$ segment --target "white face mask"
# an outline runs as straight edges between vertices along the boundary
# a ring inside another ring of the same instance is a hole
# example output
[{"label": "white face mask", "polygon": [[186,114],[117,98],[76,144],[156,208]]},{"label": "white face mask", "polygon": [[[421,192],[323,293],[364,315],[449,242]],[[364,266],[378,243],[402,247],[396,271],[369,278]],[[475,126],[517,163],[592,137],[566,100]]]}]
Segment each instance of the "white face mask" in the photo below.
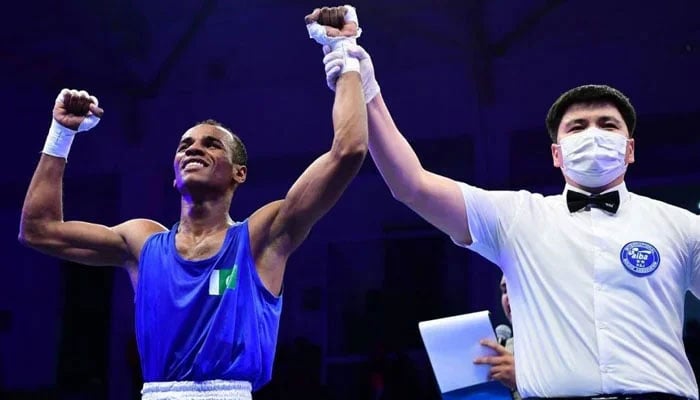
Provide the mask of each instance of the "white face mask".
[{"label": "white face mask", "polygon": [[623,135],[592,127],[581,132],[570,135],[560,140],[560,145],[563,161],[562,169],[564,174],[573,181],[585,187],[592,188],[597,188],[608,184],[624,173],[627,167],[625,160],[628,139]]}]

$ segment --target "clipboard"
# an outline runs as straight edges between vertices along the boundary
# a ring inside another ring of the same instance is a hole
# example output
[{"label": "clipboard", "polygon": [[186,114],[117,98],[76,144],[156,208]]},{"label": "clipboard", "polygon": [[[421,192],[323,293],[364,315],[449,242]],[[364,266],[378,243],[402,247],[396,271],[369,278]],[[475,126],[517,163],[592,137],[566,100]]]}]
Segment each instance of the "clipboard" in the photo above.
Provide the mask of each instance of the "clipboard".
[{"label": "clipboard", "polygon": [[476,357],[497,355],[495,351],[478,343],[483,339],[497,340],[490,318],[489,310],[471,313],[419,322],[418,327],[439,387],[444,399],[513,399],[510,390],[498,382],[489,381],[488,376],[491,367],[487,365],[477,365],[472,362]]}]

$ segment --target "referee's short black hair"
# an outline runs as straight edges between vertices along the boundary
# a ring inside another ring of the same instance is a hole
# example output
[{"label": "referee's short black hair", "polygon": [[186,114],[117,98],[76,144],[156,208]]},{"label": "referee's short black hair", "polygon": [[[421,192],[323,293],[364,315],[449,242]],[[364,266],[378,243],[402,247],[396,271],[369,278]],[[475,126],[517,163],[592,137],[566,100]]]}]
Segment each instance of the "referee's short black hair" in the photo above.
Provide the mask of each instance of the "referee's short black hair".
[{"label": "referee's short black hair", "polygon": [[552,105],[547,113],[546,124],[548,132],[553,143],[556,143],[558,128],[562,118],[570,106],[577,104],[585,104],[590,105],[604,103],[610,103],[616,107],[620,113],[627,126],[630,138],[632,137],[636,126],[636,113],[628,98],[618,90],[606,85],[584,85],[569,90],[561,95]]}]

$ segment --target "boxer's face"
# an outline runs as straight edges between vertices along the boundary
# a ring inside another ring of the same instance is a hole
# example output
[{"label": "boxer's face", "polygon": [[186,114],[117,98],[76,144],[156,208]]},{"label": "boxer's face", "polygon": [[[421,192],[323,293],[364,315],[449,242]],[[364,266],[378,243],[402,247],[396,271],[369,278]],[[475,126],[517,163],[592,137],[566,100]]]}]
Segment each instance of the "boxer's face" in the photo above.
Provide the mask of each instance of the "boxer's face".
[{"label": "boxer's face", "polygon": [[244,181],[247,171],[245,166],[233,163],[233,148],[235,144],[230,133],[222,127],[205,124],[200,124],[190,129],[182,136],[174,158],[175,187],[182,192],[188,186],[219,188],[227,188]]}]

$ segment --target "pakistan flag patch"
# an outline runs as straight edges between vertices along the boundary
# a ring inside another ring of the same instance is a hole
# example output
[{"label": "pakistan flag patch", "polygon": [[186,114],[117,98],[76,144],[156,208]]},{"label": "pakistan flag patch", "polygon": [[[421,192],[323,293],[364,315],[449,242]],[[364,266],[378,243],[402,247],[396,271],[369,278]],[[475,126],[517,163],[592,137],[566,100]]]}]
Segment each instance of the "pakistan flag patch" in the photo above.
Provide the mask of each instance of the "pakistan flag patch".
[{"label": "pakistan flag patch", "polygon": [[221,295],[227,289],[234,289],[237,287],[238,279],[238,266],[234,265],[233,269],[216,269],[211,272],[209,283],[209,295]]}]

